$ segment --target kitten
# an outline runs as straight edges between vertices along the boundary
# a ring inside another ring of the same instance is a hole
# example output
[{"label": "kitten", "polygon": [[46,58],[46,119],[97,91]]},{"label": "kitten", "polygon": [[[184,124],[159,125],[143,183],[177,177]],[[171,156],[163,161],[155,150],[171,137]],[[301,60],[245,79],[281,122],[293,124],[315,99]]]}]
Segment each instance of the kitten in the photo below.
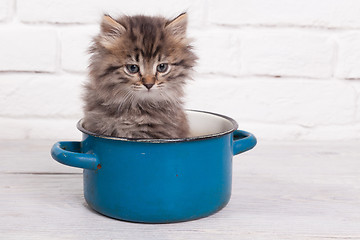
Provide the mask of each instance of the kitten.
[{"label": "kitten", "polygon": [[183,88],[197,59],[192,50],[189,39],[186,37],[187,15],[183,13],[173,20],[168,20],[162,17],[134,16],[124,16],[116,20],[108,15],[104,15],[101,25],[100,34],[94,38],[93,44],[90,49],[91,56],[89,68],[90,81],[85,84],[85,101],[83,127],[88,130],[98,134],[117,137],[136,138],[183,138],[189,135],[189,127],[183,107],[182,98],[184,94]]}]

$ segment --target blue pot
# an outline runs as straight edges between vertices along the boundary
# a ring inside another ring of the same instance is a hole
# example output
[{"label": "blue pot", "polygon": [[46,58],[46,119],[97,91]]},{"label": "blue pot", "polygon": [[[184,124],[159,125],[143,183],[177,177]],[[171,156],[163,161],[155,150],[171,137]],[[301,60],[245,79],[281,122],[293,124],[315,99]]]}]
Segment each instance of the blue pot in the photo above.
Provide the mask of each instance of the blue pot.
[{"label": "blue pot", "polygon": [[166,223],[192,220],[208,216],[220,210],[228,203],[231,194],[232,172],[232,156],[247,151],[256,146],[256,138],[248,132],[237,130],[237,123],[231,118],[212,113],[196,111],[187,111],[191,132],[195,136],[183,139],[131,139],[102,136],[90,132],[82,127],[81,120],[78,124],[78,128],[83,134],[83,142],[59,142],[54,145],[51,151],[52,157],[57,161],[66,165],[83,168],[84,195],[89,206],[98,212],[110,217],[128,221],[150,223]]}]

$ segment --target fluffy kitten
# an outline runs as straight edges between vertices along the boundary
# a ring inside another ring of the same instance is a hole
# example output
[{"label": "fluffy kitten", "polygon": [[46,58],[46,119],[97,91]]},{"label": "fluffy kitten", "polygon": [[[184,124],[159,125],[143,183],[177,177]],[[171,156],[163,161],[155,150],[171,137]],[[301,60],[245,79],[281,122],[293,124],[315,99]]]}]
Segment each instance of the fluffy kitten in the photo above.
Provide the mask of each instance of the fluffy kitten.
[{"label": "fluffy kitten", "polygon": [[193,52],[186,35],[187,16],[185,12],[171,21],[161,17],[135,16],[124,16],[116,20],[107,15],[103,17],[100,34],[94,38],[94,42],[90,49],[91,56],[90,63],[90,81],[86,83],[84,115],[83,125],[85,129],[102,135],[132,138],[182,138],[187,136],[189,131],[188,123],[184,112],[182,99],[184,85],[197,59]]}]

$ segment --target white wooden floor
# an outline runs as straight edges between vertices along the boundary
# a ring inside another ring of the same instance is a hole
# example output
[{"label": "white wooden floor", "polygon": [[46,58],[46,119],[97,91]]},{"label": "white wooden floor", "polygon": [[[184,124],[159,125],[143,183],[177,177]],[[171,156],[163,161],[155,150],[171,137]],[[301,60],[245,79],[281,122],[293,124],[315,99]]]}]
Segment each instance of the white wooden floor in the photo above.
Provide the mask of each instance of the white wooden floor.
[{"label": "white wooden floor", "polygon": [[167,239],[235,239],[239,240],[250,239],[360,239],[360,142],[310,142],[304,143],[260,142],[253,150],[235,157],[234,161],[232,197],[228,206],[218,213],[207,218],[189,222],[172,224],[141,224],[125,222],[104,217],[89,209],[83,198],[81,170],[61,165],[52,160],[49,151],[54,141],[25,141],[0,141],[0,239],[62,239],[90,240],[119,239],[154,239],[158,240]]}]

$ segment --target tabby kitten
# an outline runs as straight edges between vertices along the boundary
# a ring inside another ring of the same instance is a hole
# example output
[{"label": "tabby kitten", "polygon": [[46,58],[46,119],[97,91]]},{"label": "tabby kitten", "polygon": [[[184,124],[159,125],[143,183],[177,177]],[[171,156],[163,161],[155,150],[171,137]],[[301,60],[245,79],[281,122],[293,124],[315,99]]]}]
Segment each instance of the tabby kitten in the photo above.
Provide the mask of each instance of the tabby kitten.
[{"label": "tabby kitten", "polygon": [[197,58],[192,51],[189,40],[186,36],[187,16],[184,12],[173,20],[168,20],[162,17],[134,16],[124,16],[116,20],[108,15],[104,15],[99,35],[95,37],[90,50],[91,55],[89,68],[90,81],[86,82],[84,99],[85,101],[83,127],[88,130],[98,134],[117,137],[136,138],[182,138],[189,135],[189,127],[183,107],[182,98],[184,94],[183,88],[191,72]]}]

